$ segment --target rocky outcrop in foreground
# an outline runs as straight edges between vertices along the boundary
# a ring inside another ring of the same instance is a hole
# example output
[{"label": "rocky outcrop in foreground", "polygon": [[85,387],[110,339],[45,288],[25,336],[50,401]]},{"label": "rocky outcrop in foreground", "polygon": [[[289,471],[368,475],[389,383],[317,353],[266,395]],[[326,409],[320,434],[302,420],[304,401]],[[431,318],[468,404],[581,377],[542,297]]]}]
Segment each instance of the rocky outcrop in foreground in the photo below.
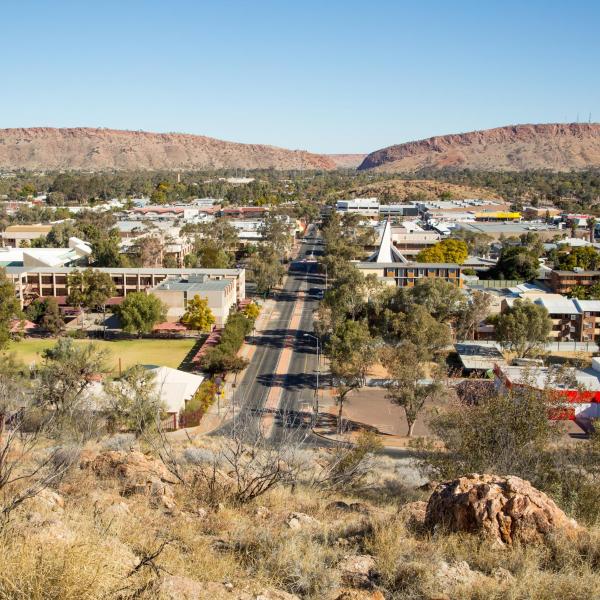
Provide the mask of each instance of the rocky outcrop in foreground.
[{"label": "rocky outcrop in foreground", "polygon": [[371,153],[364,160],[358,168],[394,172],[411,172],[426,168],[439,169],[458,169],[519,171],[533,169],[546,169],[557,171],[581,170],[600,166],[600,124],[572,123],[568,124],[542,124],[509,126],[466,133],[440,136],[391,146]]},{"label": "rocky outcrop in foreground", "polygon": [[336,161],[326,156],[299,150],[290,150],[262,144],[244,144],[225,141],[203,136],[175,133],[158,133],[88,128],[17,128],[13,129],[0,129],[0,170],[75,170],[95,171],[118,170],[202,170],[235,168],[240,169],[313,170],[326,170],[338,168]]},{"label": "rocky outcrop in foreground", "polygon": [[517,542],[526,543],[543,542],[549,534],[573,535],[580,531],[578,524],[567,516],[547,495],[533,487],[530,483],[517,477],[472,474],[452,481],[442,483],[437,486],[428,501],[425,519],[425,526],[432,531],[443,529],[455,532],[465,532],[483,535],[503,545],[511,545]]}]

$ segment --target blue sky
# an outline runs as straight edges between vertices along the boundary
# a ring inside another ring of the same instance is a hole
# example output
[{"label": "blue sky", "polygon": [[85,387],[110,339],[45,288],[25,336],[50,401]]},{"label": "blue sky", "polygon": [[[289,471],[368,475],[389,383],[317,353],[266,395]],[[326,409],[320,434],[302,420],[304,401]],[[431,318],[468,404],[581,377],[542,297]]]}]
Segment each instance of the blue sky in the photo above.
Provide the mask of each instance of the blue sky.
[{"label": "blue sky", "polygon": [[538,0],[504,1],[388,1],[194,0],[97,0],[4,0],[0,5],[0,127],[41,126],[92,126],[196,133],[242,142],[265,143],[320,152],[367,152],[395,143],[436,135],[527,122],[581,121],[600,120],[599,34],[600,2]]}]

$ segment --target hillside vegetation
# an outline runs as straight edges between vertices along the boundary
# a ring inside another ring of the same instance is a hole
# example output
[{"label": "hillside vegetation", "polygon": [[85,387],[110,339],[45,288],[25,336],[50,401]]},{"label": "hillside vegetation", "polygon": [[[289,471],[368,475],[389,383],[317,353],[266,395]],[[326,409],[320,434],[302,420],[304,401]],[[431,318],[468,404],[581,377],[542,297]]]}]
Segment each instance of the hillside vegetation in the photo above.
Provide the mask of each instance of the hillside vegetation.
[{"label": "hillside vegetation", "polygon": [[181,170],[204,169],[305,169],[328,170],[336,168],[336,163],[328,157],[299,150],[289,150],[261,144],[244,144],[225,141],[203,136],[175,133],[156,133],[107,129],[77,128],[54,129],[43,128],[0,129],[0,169],[57,170],[61,169],[79,171],[176,169]]},{"label": "hillside vegetation", "polygon": [[382,201],[435,200],[446,197],[460,199],[469,198],[492,199],[499,199],[499,195],[494,191],[481,187],[451,183],[429,179],[390,179],[354,187],[339,193],[340,197],[354,196],[359,197],[372,196],[380,198]]},{"label": "hillside vegetation", "polygon": [[372,169],[391,172],[412,172],[427,168],[440,169],[466,169],[496,171],[518,171],[540,169],[559,171],[582,170],[600,166],[600,124],[572,124],[551,124],[517,125],[466,133],[446,135],[395,145],[373,152],[366,157],[358,169]]}]

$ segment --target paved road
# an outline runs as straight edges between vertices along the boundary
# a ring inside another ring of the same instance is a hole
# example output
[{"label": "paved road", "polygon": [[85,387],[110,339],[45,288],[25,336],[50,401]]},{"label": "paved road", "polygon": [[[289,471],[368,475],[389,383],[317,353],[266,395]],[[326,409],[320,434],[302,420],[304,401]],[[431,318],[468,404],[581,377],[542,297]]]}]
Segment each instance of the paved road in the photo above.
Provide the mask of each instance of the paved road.
[{"label": "paved road", "polygon": [[[321,248],[320,241],[308,237],[301,244],[298,260],[291,262],[283,290],[277,293],[273,310],[267,324],[251,339],[256,348],[242,381],[238,383],[236,394],[236,426],[244,422],[253,422],[257,428],[264,416],[267,398],[273,386],[279,384],[282,388],[279,409],[275,413],[271,437],[278,437],[282,427],[299,427],[298,411],[305,405],[312,407],[316,378],[316,341],[303,335],[312,332],[313,314],[318,302],[316,290],[324,287],[324,279],[317,271],[317,263],[303,260],[314,251],[318,253]],[[275,374],[286,338],[291,341],[292,352],[289,367],[286,374]],[[289,330],[294,311],[302,305],[302,312],[298,329]],[[218,435],[227,435],[235,425],[232,417],[214,433]]]},{"label": "paved road", "polygon": [[[317,364],[316,340],[304,335],[313,332],[313,313],[318,305],[318,290],[324,290],[324,277],[319,273],[316,262],[301,262],[313,252],[319,254],[322,250],[321,239],[308,237],[302,242],[298,260],[291,263],[284,288],[277,296],[274,308],[266,325],[252,338],[256,348],[242,381],[238,382],[235,404],[235,419],[230,418],[211,435],[230,435],[234,426],[246,423],[248,435],[253,435],[262,425],[264,432],[265,404],[273,385],[281,384],[282,390],[278,409],[275,413],[271,437],[274,442],[280,441],[287,430],[296,431],[304,437],[304,444],[315,447],[331,447],[337,443],[313,434],[310,428],[310,419],[315,400]],[[413,477],[417,477],[412,461],[412,452],[404,448],[386,448],[382,453],[405,465]],[[292,353],[286,375],[274,375],[287,337],[292,339]],[[290,331],[290,324],[295,308],[303,298],[301,317],[297,328]],[[328,415],[321,410],[319,421],[326,419]],[[323,385],[321,391],[321,406]]]}]

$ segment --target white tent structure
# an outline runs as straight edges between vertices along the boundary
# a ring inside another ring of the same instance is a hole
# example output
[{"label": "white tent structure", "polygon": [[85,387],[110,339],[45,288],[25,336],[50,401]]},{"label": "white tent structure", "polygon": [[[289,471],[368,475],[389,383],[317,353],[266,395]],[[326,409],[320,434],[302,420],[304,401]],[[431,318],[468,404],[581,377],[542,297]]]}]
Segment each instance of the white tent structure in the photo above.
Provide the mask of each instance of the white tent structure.
[{"label": "white tent structure", "polygon": [[380,246],[374,254],[369,257],[368,262],[383,263],[408,263],[407,259],[394,247],[392,240],[392,230],[390,221],[386,220],[381,238]]},{"label": "white tent structure", "polygon": [[204,380],[203,376],[186,372],[172,368],[164,366],[151,369],[149,371],[155,375],[155,383],[156,389],[160,396],[163,407],[168,414],[178,416],[185,406],[186,402],[192,398]]}]

